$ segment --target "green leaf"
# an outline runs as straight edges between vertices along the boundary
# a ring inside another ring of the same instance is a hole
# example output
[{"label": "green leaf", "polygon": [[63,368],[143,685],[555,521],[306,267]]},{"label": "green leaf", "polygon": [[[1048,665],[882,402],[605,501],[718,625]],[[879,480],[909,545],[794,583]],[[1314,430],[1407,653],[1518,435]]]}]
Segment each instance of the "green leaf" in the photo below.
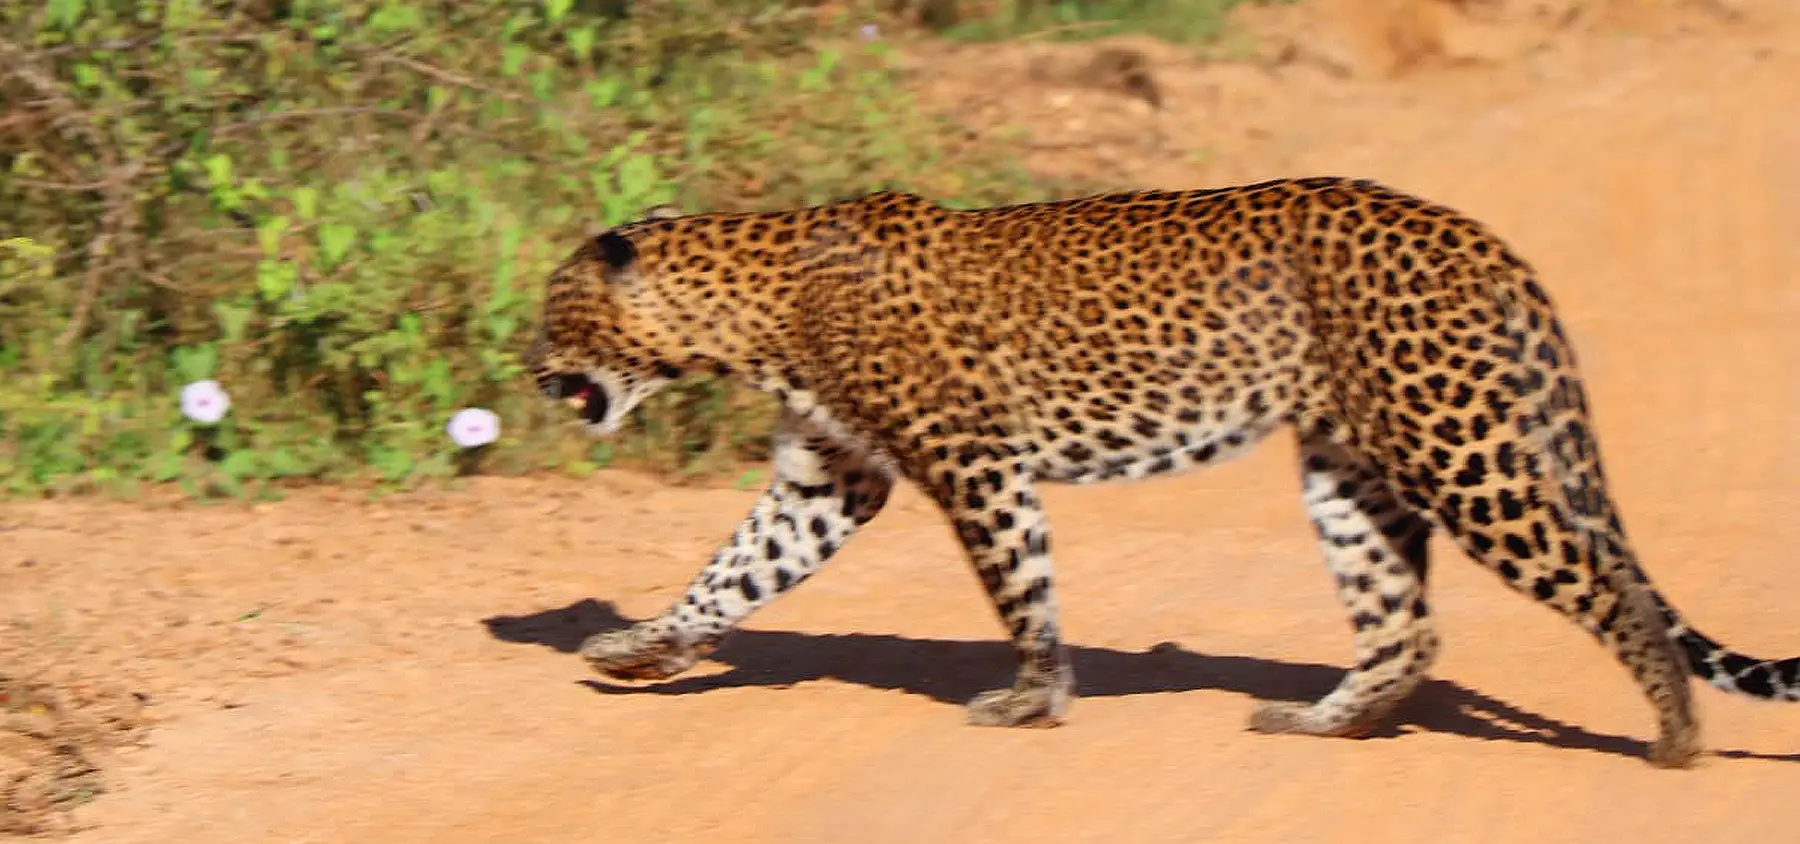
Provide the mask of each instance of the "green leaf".
[{"label": "green leaf", "polygon": [[419,30],[423,25],[424,19],[418,8],[402,3],[388,2],[368,19],[367,25],[371,30],[382,33]]},{"label": "green leaf", "polygon": [[530,53],[529,47],[519,44],[509,44],[504,49],[502,59],[502,72],[505,76],[513,77],[518,75]]},{"label": "green leaf", "polygon": [[504,343],[510,338],[516,329],[519,320],[515,316],[505,313],[498,313],[489,317],[488,322],[489,333],[495,342]]},{"label": "green leaf", "polygon": [[585,59],[591,56],[597,33],[596,29],[592,24],[571,30],[566,33],[566,37],[569,48],[578,56]]},{"label": "green leaf", "polygon": [[585,460],[576,459],[565,462],[564,471],[571,476],[579,479],[588,477],[595,473],[599,468],[595,463]]},{"label": "green leaf", "polygon": [[449,361],[442,357],[435,357],[427,363],[424,372],[424,388],[428,396],[439,405],[447,405],[454,397],[454,381]]},{"label": "green leaf", "polygon": [[523,229],[517,220],[509,220],[504,226],[500,233],[499,255],[507,259],[511,259],[517,255],[520,249],[523,238]]},{"label": "green leaf", "polygon": [[155,482],[166,482],[181,476],[185,461],[182,453],[168,453],[159,456],[151,461],[148,467],[148,477]]},{"label": "green leaf", "polygon": [[240,479],[233,476],[220,474],[212,479],[214,488],[225,495],[235,498],[242,498],[245,494],[246,490],[245,486]]},{"label": "green leaf", "polygon": [[220,323],[226,343],[235,343],[243,339],[252,312],[249,307],[234,305],[221,300],[213,303],[213,310]]},{"label": "green leaf", "polygon": [[257,234],[258,242],[265,256],[273,257],[280,253],[280,247],[282,238],[289,226],[289,219],[282,214],[262,220],[257,226]]},{"label": "green leaf", "polygon": [[372,457],[371,465],[380,472],[385,480],[393,481],[402,480],[413,471],[414,461],[411,455],[402,450],[391,448],[379,448]]},{"label": "green leaf", "polygon": [[318,194],[317,189],[310,186],[299,186],[294,189],[292,198],[296,212],[303,221],[310,221],[316,218]]},{"label": "green leaf", "polygon": [[265,301],[275,301],[291,293],[298,278],[299,268],[290,261],[266,259],[258,262],[256,279],[257,289]]},{"label": "green leaf", "polygon": [[86,0],[51,0],[48,9],[51,18],[54,23],[65,30],[72,30],[86,12]]},{"label": "green leaf", "polygon": [[319,236],[320,256],[322,265],[328,269],[338,266],[347,255],[349,250],[356,240],[356,229],[348,224],[340,223],[326,223],[321,226]]},{"label": "green leaf", "polygon": [[615,75],[588,81],[584,86],[590,97],[591,105],[596,109],[607,109],[615,104],[624,86],[624,79]]},{"label": "green leaf", "polygon": [[547,19],[552,24],[559,22],[571,9],[574,0],[543,0]]},{"label": "green leaf", "polygon": [[734,481],[734,488],[740,491],[748,490],[762,483],[765,473],[761,468],[753,468],[745,471]]},{"label": "green leaf", "polygon": [[210,378],[216,373],[218,362],[218,351],[212,343],[189,346],[175,347],[172,354],[177,379],[183,384]]},{"label": "green leaf", "polygon": [[455,195],[461,183],[461,176],[456,170],[435,170],[426,176],[426,184],[429,191],[436,197],[449,197]]},{"label": "green leaf", "polygon": [[821,51],[818,64],[803,73],[800,80],[799,89],[803,91],[812,92],[820,91],[825,89],[831,73],[842,56],[836,50],[826,49]]},{"label": "green leaf", "polygon": [[220,470],[232,478],[241,480],[255,475],[259,469],[257,455],[254,451],[244,450],[238,450],[227,455],[220,465]]},{"label": "green leaf", "polygon": [[273,477],[287,477],[301,474],[301,462],[288,449],[278,449],[267,454],[265,460],[268,470]]},{"label": "green leaf", "polygon": [[616,447],[612,442],[602,441],[594,444],[590,449],[589,460],[598,466],[603,467],[610,465],[616,457]]},{"label": "green leaf", "polygon": [[626,158],[619,168],[618,181],[621,192],[634,199],[647,196],[658,187],[661,179],[654,157],[648,154],[634,153]]},{"label": "green leaf", "polygon": [[215,189],[232,186],[233,181],[233,165],[231,159],[223,153],[218,153],[204,158],[203,165]]}]

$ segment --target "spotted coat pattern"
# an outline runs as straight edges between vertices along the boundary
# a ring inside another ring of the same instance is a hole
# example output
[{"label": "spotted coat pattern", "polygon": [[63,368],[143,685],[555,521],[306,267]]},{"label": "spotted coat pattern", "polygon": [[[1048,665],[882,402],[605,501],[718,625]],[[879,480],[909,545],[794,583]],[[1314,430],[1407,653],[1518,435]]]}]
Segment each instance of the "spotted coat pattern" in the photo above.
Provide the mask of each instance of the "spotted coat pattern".
[{"label": "spotted coat pattern", "polygon": [[1065,718],[1074,683],[1059,628],[1048,525],[1036,486],[1161,476],[1230,459],[1280,427],[1298,434],[1305,505],[1354,632],[1356,661],[1337,688],[1315,703],[1265,702],[1250,719],[1259,731],[1351,736],[1369,731],[1421,682],[1440,647],[1426,596],[1428,538],[1438,530],[1514,589],[1565,615],[1609,648],[1641,686],[1660,722],[1652,763],[1685,766],[1701,747],[1687,676],[1754,697],[1800,700],[1800,659],[1761,661],[1729,651],[1685,623],[1644,576],[1608,493],[1573,349],[1531,267],[1485,226],[1450,209],[1367,181],[1310,177],[1211,190],[1127,193],[961,212],[896,192],[788,212],[681,216],[665,210],[588,240],[549,277],[545,320],[528,360],[545,392],[573,403],[592,434],[610,434],[642,398],[689,372],[732,377],[779,398],[773,483],[677,604],[656,618],[590,638],[581,652],[596,669],[616,677],[662,679],[690,667],[751,612],[806,579],[881,509],[897,479],[914,482],[944,511],[1008,632],[1020,661],[1013,686],[981,694],[968,707],[975,724],[1052,725]]}]

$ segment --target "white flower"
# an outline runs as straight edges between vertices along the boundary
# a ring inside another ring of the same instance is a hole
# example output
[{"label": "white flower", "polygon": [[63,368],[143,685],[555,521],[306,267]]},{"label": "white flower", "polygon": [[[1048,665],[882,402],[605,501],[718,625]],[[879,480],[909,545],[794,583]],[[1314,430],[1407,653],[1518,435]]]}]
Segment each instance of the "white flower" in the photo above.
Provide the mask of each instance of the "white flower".
[{"label": "white flower", "polygon": [[181,391],[180,401],[182,413],[190,419],[205,425],[215,424],[222,419],[231,406],[230,398],[217,381],[211,380],[202,380],[186,384]]},{"label": "white flower", "polygon": [[447,426],[447,431],[452,440],[462,447],[471,448],[491,443],[498,439],[500,432],[500,420],[498,414],[483,408],[464,408],[453,415]]},{"label": "white flower", "polygon": [[864,24],[860,29],[860,34],[863,40],[871,42],[878,40],[880,37],[879,27],[873,23]]}]

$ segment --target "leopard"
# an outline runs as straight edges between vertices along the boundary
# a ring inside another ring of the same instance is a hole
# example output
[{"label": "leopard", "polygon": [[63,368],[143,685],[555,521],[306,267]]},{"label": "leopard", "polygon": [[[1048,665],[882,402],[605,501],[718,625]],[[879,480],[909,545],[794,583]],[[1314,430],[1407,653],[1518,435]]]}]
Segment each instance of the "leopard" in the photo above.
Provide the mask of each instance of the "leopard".
[{"label": "leopard", "polygon": [[1012,684],[972,696],[965,721],[985,726],[1050,727],[1065,723],[1077,689],[1054,588],[1051,534],[1040,487],[1164,477],[1237,458],[1280,429],[1296,437],[1302,502],[1351,629],[1355,661],[1320,699],[1257,701],[1247,726],[1257,733],[1368,737],[1421,685],[1442,647],[1427,597],[1429,539],[1438,534],[1513,590],[1566,617],[1610,651],[1647,697],[1659,730],[1642,755],[1655,767],[1689,768],[1703,750],[1690,676],[1726,692],[1769,700],[1800,701],[1800,657],[1768,661],[1734,652],[1692,626],[1652,584],[1631,545],[1604,476],[1592,412],[1569,333],[1534,267],[1487,225],[1451,207],[1365,178],[1318,176],[1186,190],[1133,190],[989,207],[957,208],[891,189],[790,210],[693,213],[666,206],[588,237],[547,275],[542,318],[523,360],[542,395],[567,404],[589,436],[613,436],[646,398],[686,378],[715,378],[774,397],[769,485],[680,597],[659,615],[589,635],[578,650],[590,668],[617,681],[664,681],[693,667],[754,612],[807,580],[882,510],[898,482],[914,485],[943,516],[1007,632],[1016,661]]}]

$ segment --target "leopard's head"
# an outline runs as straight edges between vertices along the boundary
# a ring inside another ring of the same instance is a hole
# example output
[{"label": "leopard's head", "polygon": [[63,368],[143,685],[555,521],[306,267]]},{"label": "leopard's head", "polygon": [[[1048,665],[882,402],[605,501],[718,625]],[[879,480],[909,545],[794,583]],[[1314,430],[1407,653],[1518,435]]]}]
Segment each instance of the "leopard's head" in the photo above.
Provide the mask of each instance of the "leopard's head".
[{"label": "leopard's head", "polygon": [[[537,337],[525,356],[525,363],[543,394],[571,405],[579,414],[589,435],[599,437],[616,433],[627,413],[680,376],[692,352],[668,327],[667,302],[659,290],[660,274],[641,252],[656,240],[658,228],[637,223],[604,232],[581,245],[548,279],[545,309]],[[653,211],[651,221],[661,218]]]}]

